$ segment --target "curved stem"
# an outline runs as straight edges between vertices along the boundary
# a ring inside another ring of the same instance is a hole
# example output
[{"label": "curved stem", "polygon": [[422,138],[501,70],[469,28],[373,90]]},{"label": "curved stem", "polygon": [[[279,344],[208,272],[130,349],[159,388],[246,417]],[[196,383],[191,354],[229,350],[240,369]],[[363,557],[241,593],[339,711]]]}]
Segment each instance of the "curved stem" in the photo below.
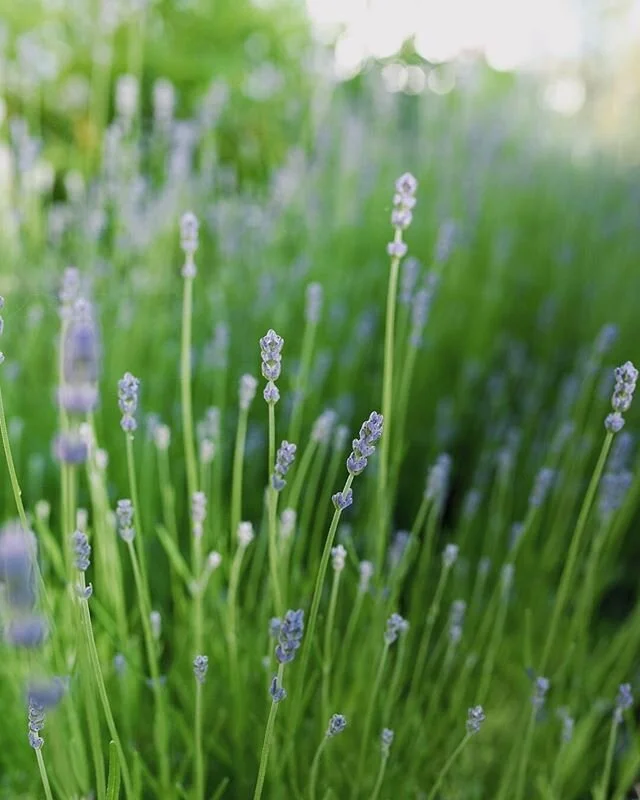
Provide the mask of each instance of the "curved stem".
[{"label": "curved stem", "polygon": [[383,783],[388,757],[387,755],[383,755],[381,761],[377,776],[376,781],[370,800],[377,800]]},{"label": "curved stem", "polygon": [[596,796],[596,800],[605,800],[608,796],[608,791],[614,754],[617,731],[617,724],[615,716],[612,719],[609,735],[604,768],[601,783]]},{"label": "curved stem", "polygon": [[184,282],[182,318],[181,352],[180,371],[181,393],[181,404],[187,485],[189,499],[197,489],[197,464],[194,437],[191,378],[191,348],[192,328],[193,278],[185,277]]},{"label": "curved stem", "polygon": [[272,475],[275,464],[275,409],[273,404],[269,404],[269,456],[267,498],[268,526],[268,553],[275,614],[279,617],[284,611],[284,604],[280,585],[277,554],[277,510],[278,494],[272,485]]},{"label": "curved stem", "polygon": [[435,800],[438,791],[444,779],[450,770],[456,760],[466,745],[470,738],[471,734],[466,734],[447,761],[438,775],[435,783],[427,799],[428,800]]},{"label": "curved stem", "polygon": [[315,800],[316,796],[317,777],[318,775],[319,766],[322,754],[326,745],[327,739],[326,734],[319,745],[313,760],[310,773],[309,796],[310,800]]},{"label": "curved stem", "polygon": [[366,750],[372,723],[374,704],[379,695],[380,688],[382,680],[387,657],[390,645],[385,641],[369,701],[365,719],[357,771],[357,778],[353,797],[362,784],[362,780],[365,761]]},{"label": "curved stem", "polygon": [[[260,800],[262,795],[268,762],[269,754],[272,742],[274,726],[279,703],[272,700],[270,711],[265,732],[257,781],[253,797],[253,800]],[[278,671],[278,685],[281,686],[284,665],[280,664]]]},{"label": "curved stem", "polygon": [[334,574],[325,631],[323,654],[322,683],[322,700],[323,718],[329,719],[330,672],[332,665],[332,640],[340,581],[341,574],[341,570],[337,570]]},{"label": "curved stem", "polygon": [[39,749],[35,751],[39,770],[42,782],[46,800],[53,800],[53,797],[47,772],[42,753],[43,752]]},{"label": "curved stem", "polygon": [[243,470],[248,418],[248,409],[240,409],[236,434],[233,463],[232,480],[231,515],[231,535],[232,539],[236,534],[242,515]]}]

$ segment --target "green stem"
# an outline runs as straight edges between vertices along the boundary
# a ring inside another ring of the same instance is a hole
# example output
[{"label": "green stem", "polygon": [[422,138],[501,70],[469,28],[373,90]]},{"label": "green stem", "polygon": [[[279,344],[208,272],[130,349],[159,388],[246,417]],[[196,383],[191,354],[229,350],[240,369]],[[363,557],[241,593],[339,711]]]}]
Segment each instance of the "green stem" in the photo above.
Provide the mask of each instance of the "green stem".
[{"label": "green stem", "polygon": [[296,376],[295,385],[294,405],[289,430],[289,442],[298,443],[303,416],[305,391],[308,380],[310,370],[317,327],[317,323],[312,322],[308,322],[303,337],[302,352],[299,369]]},{"label": "green stem", "polygon": [[[253,797],[253,800],[260,800],[262,793],[268,764],[269,754],[272,742],[275,722],[279,703],[272,700],[263,743],[257,781]],[[278,687],[282,685],[282,677],[284,669],[284,665],[280,664],[278,671],[277,678]]]},{"label": "green stem", "polygon": [[240,522],[242,518],[243,469],[248,419],[248,409],[241,408],[239,414],[235,443],[233,464],[232,479],[231,518],[231,538],[235,537]]},{"label": "green stem", "polygon": [[35,751],[38,766],[42,782],[46,800],[53,800],[53,796],[46,768],[41,750],[39,749]]},{"label": "green stem", "polygon": [[321,757],[327,742],[327,736],[325,735],[317,749],[312,764],[310,774],[309,794],[310,800],[315,800],[316,796],[316,790],[318,773]]},{"label": "green stem", "polygon": [[[302,646],[300,671],[298,677],[298,685],[292,718],[294,722],[293,729],[297,728],[297,723],[308,664],[313,643],[323,588],[332,548],[342,511],[336,508],[330,525],[316,578],[309,617]],[[353,481],[353,475],[349,474],[343,489],[343,494],[347,493]]]},{"label": "green stem", "polygon": [[355,796],[362,784],[363,772],[365,764],[366,751],[371,729],[373,718],[374,705],[379,695],[381,685],[390,645],[385,641],[367,708],[364,725],[357,771],[357,779],[354,785],[354,791],[351,796]]},{"label": "green stem", "polygon": [[187,474],[187,487],[189,499],[197,490],[197,463],[195,450],[191,382],[192,378],[191,371],[192,308],[193,304],[193,278],[185,277],[184,284],[182,318],[181,355],[180,368],[182,419],[186,470]]},{"label": "green stem", "polygon": [[277,510],[278,494],[272,485],[272,476],[275,463],[275,404],[269,403],[269,454],[267,500],[268,524],[268,552],[274,605],[276,617],[284,614],[284,603],[280,587],[277,552]]},{"label": "green stem", "polygon": [[329,719],[330,672],[332,665],[332,642],[338,596],[341,574],[342,570],[336,570],[334,574],[325,631],[323,654],[322,681],[322,700],[323,718]]},{"label": "green stem", "polygon": [[8,467],[11,485],[17,509],[21,524],[24,530],[28,531],[29,527],[22,499],[22,493],[19,484],[12,455],[6,421],[5,412],[1,388],[0,391],[0,428],[3,446]]},{"label": "green stem", "polygon": [[[387,500],[389,452],[391,436],[392,396],[393,385],[395,316],[400,258],[394,256],[391,261],[387,293],[382,402],[382,413],[385,427],[385,431],[380,444],[378,483],[379,516],[376,546],[376,563],[381,564],[383,559],[386,530],[386,523],[388,515]],[[402,240],[402,232],[397,228],[394,241],[398,242]]]},{"label": "green stem", "polygon": [[377,776],[376,781],[370,800],[377,800],[383,783],[386,768],[388,757],[388,755],[383,755],[380,764]]},{"label": "green stem", "polygon": [[[82,619],[85,632],[87,646],[96,684],[111,738],[115,743],[126,793],[129,798],[134,797],[130,774],[110,704],[99,659],[88,603],[85,599],[80,600]],[[81,574],[79,581],[81,589],[85,588],[84,574]]]},{"label": "green stem", "polygon": [[139,500],[133,446],[134,436],[128,433],[125,433],[128,478],[134,517],[134,525],[136,533],[137,545],[137,549],[142,579],[142,587],[145,591],[145,599],[150,610],[151,603],[147,593],[149,585],[146,563],[146,558]]},{"label": "green stem", "polygon": [[204,766],[202,742],[202,684],[200,680],[196,680],[195,719],[194,727],[195,731],[195,785],[196,789],[195,794],[196,800],[203,800],[205,792],[204,779]]},{"label": "green stem", "polygon": [[608,792],[615,748],[618,724],[614,715],[612,719],[608,740],[605,762],[602,779],[596,796],[596,800],[605,800],[608,796]]},{"label": "green stem", "polygon": [[471,737],[471,734],[467,733],[458,745],[438,774],[436,781],[431,791],[428,796],[427,800],[435,800],[438,791],[444,779]]},{"label": "green stem", "polygon": [[565,608],[570,590],[579,553],[588,518],[604,468],[613,439],[613,433],[607,432],[601,451],[584,499],[572,538],[569,550],[563,571],[555,602],[539,669],[539,674],[544,674],[555,638],[560,618]]}]

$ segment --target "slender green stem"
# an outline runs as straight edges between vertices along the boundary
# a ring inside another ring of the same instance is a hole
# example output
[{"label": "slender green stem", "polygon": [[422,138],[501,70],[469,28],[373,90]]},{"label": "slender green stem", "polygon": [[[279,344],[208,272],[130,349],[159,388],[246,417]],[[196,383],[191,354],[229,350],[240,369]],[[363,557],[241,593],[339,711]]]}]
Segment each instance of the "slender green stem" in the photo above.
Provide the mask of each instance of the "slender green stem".
[{"label": "slender green stem", "polygon": [[438,791],[444,779],[470,739],[472,735],[467,733],[458,745],[438,774],[436,781],[429,794],[427,800],[435,800]]},{"label": "slender green stem", "polygon": [[382,757],[377,775],[376,782],[373,789],[370,800],[377,800],[383,783],[386,768],[388,757],[388,755],[383,755]]},{"label": "slender green stem", "polygon": [[278,494],[272,484],[272,476],[275,463],[275,406],[270,402],[269,407],[269,456],[267,498],[268,526],[268,550],[273,599],[276,615],[280,616],[284,611],[284,603],[280,585],[277,549],[277,510]]},{"label": "slender green stem", "polygon": [[200,680],[196,680],[195,717],[194,730],[195,728],[195,796],[196,800],[204,800],[205,793],[204,778],[204,764],[202,742],[202,684]]},{"label": "slender green stem", "polygon": [[1,388],[0,391],[0,428],[3,446],[8,467],[11,485],[18,513],[22,527],[25,531],[29,530],[29,527],[22,499],[22,493],[19,484],[12,454],[6,420],[3,398]]},{"label": "slender green stem", "polygon": [[325,631],[323,654],[322,681],[322,699],[323,719],[328,719],[330,714],[329,702],[330,692],[330,674],[333,660],[332,655],[332,641],[334,630],[335,618],[339,588],[341,575],[342,570],[335,570],[334,574]]},{"label": "slender green stem", "polygon": [[360,618],[365,593],[358,590],[344,637],[340,649],[342,657],[339,669],[334,685],[339,687],[344,686],[344,677],[347,666],[351,662],[352,658],[351,644]]},{"label": "slender green stem", "polygon": [[319,745],[315,754],[310,771],[309,794],[310,800],[315,800],[316,796],[317,779],[318,775],[320,761],[327,742],[327,736],[325,735]]},{"label": "slender green stem", "polygon": [[[119,760],[126,793],[128,797],[134,798],[133,788],[127,762],[115,722],[104,680],[96,644],[88,602],[81,598],[80,603],[83,624],[89,656],[100,699],[110,735],[115,744]],[[85,586],[84,574],[80,574],[79,579],[79,587],[84,590]]]},{"label": "slender green stem", "polygon": [[[260,800],[262,795],[267,768],[268,764],[269,754],[272,743],[274,727],[279,703],[272,700],[263,743],[257,781],[253,797],[253,800]],[[280,664],[277,675],[278,686],[282,685],[282,677],[284,669],[284,665]]]},{"label": "slender green stem", "polygon": [[297,443],[299,439],[303,416],[305,393],[310,371],[313,354],[313,350],[317,328],[317,323],[313,322],[307,322],[303,336],[302,351],[299,369],[295,381],[295,399],[289,429],[289,441]]},{"label": "slender green stem", "polygon": [[142,587],[145,592],[145,598],[150,609],[151,603],[148,593],[149,587],[143,531],[142,520],[138,492],[137,480],[133,447],[134,436],[125,432],[125,437],[127,464],[128,478],[134,517],[134,524],[136,532],[136,547],[138,554],[140,569],[142,577]]},{"label": "slender green stem", "polygon": [[228,640],[230,678],[233,689],[232,695],[238,706],[235,713],[236,719],[235,731],[239,731],[243,717],[242,708],[244,696],[240,687],[237,633],[237,592],[245,547],[239,543],[232,564],[230,575],[227,599],[228,611],[228,630],[227,634]]},{"label": "slender green stem", "polygon": [[366,753],[373,719],[374,705],[379,696],[380,689],[390,645],[385,641],[374,682],[370,696],[364,723],[362,738],[357,770],[356,774],[357,776],[352,797],[356,794],[362,784]]},{"label": "slender green stem", "polygon": [[482,667],[480,686],[477,696],[478,700],[481,705],[485,703],[490,686],[495,662],[502,638],[508,605],[507,598],[503,592],[503,596],[498,607],[495,623],[492,630],[492,634],[491,638]]},{"label": "slender green stem", "polygon": [[48,776],[41,749],[35,751],[38,766],[42,782],[46,800],[53,800],[53,796]]},{"label": "slender green stem", "polygon": [[161,783],[165,792],[169,792],[170,780],[170,773],[168,749],[169,745],[159,667],[157,652],[150,626],[150,612],[137,553],[132,541],[128,541],[127,544],[132,565],[137,592],[144,638],[151,677],[152,689],[155,701],[155,741],[160,763]]},{"label": "slender green stem", "polygon": [[514,800],[521,800],[524,795],[526,773],[533,737],[537,710],[534,706],[530,711],[520,759],[518,769],[516,787],[516,791],[514,796]]},{"label": "slender green stem", "polygon": [[[316,579],[308,621],[302,646],[300,670],[298,676],[298,687],[296,693],[296,699],[292,713],[294,731],[297,726],[298,714],[301,710],[302,694],[310,656],[313,643],[323,588],[332,548],[342,511],[336,507],[325,543]],[[351,486],[354,477],[349,473],[343,489],[343,494],[347,493]]]},{"label": "slender green stem", "polygon": [[191,380],[192,382],[191,367],[192,314],[193,300],[193,278],[185,277],[184,282],[182,320],[180,375],[181,389],[181,404],[185,461],[187,476],[187,487],[189,498],[197,491],[197,465],[194,434]]},{"label": "slender green stem", "polygon": [[[97,800],[105,800],[106,794],[106,774],[100,739],[100,725],[96,703],[96,699],[88,680],[87,680],[83,688],[85,701],[84,705],[86,714],[88,734],[93,760],[95,775],[95,781]],[[88,673],[89,665],[85,663],[83,667]],[[86,654],[82,661],[86,662]]]},{"label": "slender green stem", "polygon": [[[376,563],[381,564],[383,560],[384,547],[388,514],[387,499],[389,460],[389,453],[391,438],[392,404],[393,388],[395,316],[400,258],[394,256],[391,260],[387,295],[384,356],[382,402],[382,414],[384,419],[385,431],[380,444],[380,451],[378,467],[378,487],[379,515],[376,545]],[[394,237],[397,242],[402,240],[402,233],[398,228]]]},{"label": "slender green stem", "polygon": [[609,734],[604,768],[602,778],[596,796],[596,800],[605,800],[609,796],[608,792],[611,774],[617,734],[617,729],[618,725],[615,714],[612,718]]},{"label": "slender green stem", "polygon": [[400,639],[398,647],[398,651],[392,675],[387,692],[387,697],[383,714],[385,721],[390,718],[398,693],[403,672],[407,646],[407,635],[403,634]]},{"label": "slender green stem", "polygon": [[235,537],[240,522],[242,518],[243,469],[248,419],[248,409],[241,408],[239,414],[235,443],[233,463],[232,480],[231,519],[231,538]]},{"label": "slender green stem", "polygon": [[559,622],[566,605],[571,588],[577,561],[588,518],[604,468],[613,439],[613,433],[607,432],[599,457],[586,493],[574,531],[557,593],[549,626],[539,670],[539,674],[544,674],[556,636]]}]

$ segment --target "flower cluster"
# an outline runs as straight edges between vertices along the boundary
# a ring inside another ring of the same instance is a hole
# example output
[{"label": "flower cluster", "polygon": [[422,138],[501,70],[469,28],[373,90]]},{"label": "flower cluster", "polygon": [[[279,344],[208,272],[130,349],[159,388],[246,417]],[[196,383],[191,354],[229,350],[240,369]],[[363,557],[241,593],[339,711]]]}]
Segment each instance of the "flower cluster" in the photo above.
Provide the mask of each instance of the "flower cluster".
[{"label": "flower cluster", "polygon": [[334,427],[337,416],[336,412],[330,409],[327,409],[317,418],[313,424],[311,432],[311,440],[318,443],[328,443],[329,440]]},{"label": "flower cluster", "polygon": [[384,640],[386,645],[390,645],[396,641],[400,635],[406,633],[409,628],[409,623],[399,613],[392,613],[387,622],[386,629],[384,635]]},{"label": "flower cluster", "polygon": [[28,737],[30,746],[35,750],[41,749],[44,743],[44,739],[39,735],[44,727],[45,723],[45,710],[43,706],[39,704],[34,700],[30,698],[28,708]]},{"label": "flower cluster", "polygon": [[383,430],[383,416],[374,410],[361,426],[358,439],[354,439],[352,443],[352,451],[347,460],[346,464],[348,472],[354,476],[361,474],[367,466],[368,459],[375,451],[375,446],[381,437]]},{"label": "flower cluster", "polygon": [[616,700],[614,712],[614,720],[619,725],[622,721],[624,712],[633,706],[633,697],[630,683],[626,683],[620,685]]},{"label": "flower cluster", "polygon": [[332,548],[331,553],[332,561],[332,565],[335,572],[340,572],[344,569],[346,561],[347,552],[343,545],[339,544],[337,546]]},{"label": "flower cluster", "polygon": [[459,551],[459,546],[455,544],[447,544],[443,552],[442,559],[444,568],[447,569],[451,568],[455,563],[458,557]]},{"label": "flower cluster", "polygon": [[406,254],[407,250],[406,244],[402,240],[402,233],[412,222],[412,210],[416,203],[415,193],[417,189],[417,180],[409,173],[405,173],[396,181],[391,222],[396,231],[394,241],[389,244],[387,248],[388,254],[393,257],[400,258]]},{"label": "flower cluster", "polygon": [[137,423],[135,418],[135,414],[137,409],[139,396],[139,380],[127,371],[118,382],[118,404],[122,414],[121,425],[122,430],[128,433],[133,433],[137,428]]},{"label": "flower cluster", "polygon": [[118,529],[118,533],[125,542],[132,542],[135,536],[135,530],[133,526],[134,512],[133,505],[130,499],[122,499],[117,501],[116,514]]},{"label": "flower cluster", "polygon": [[248,410],[255,396],[258,384],[257,378],[249,374],[245,374],[241,376],[239,384],[239,406],[241,410],[246,411]]},{"label": "flower cluster", "polygon": [[364,560],[360,562],[359,569],[359,582],[358,591],[361,593],[365,593],[368,591],[371,579],[374,573],[374,567],[372,562]]},{"label": "flower cluster", "polygon": [[424,497],[430,502],[435,503],[438,508],[441,508],[446,496],[449,483],[452,464],[451,456],[446,453],[443,453],[438,456],[435,463],[429,470],[426,483]]},{"label": "flower cluster", "polygon": [[91,304],[83,299],[78,299],[74,305],[70,320],[64,331],[62,383],[58,390],[58,402],[61,408],[69,414],[85,414],[94,410],[98,401],[98,390],[97,386],[99,363],[99,349],[97,331],[93,317]]},{"label": "flower cluster", "polygon": [[275,383],[280,376],[281,370],[281,354],[284,343],[283,338],[278,335],[273,329],[269,329],[266,335],[260,339],[261,361],[261,372],[267,383],[263,393],[264,398],[267,403],[274,406],[278,401],[280,397],[279,391]]},{"label": "flower cluster", "polygon": [[204,655],[198,655],[194,658],[193,665],[194,676],[199,684],[203,684],[205,681],[208,668],[208,657]]},{"label": "flower cluster", "polygon": [[283,440],[277,451],[274,472],[271,479],[272,486],[276,491],[280,491],[285,487],[286,483],[284,477],[293,463],[297,449],[296,445]]},{"label": "flower cluster", "polygon": [[255,537],[253,526],[251,522],[243,521],[238,524],[237,535],[240,548],[245,549],[249,546]]},{"label": "flower cluster", "polygon": [[395,734],[393,730],[386,728],[384,728],[381,733],[381,749],[382,757],[386,759],[389,755],[390,748],[393,742]]},{"label": "flower cluster", "polygon": [[201,538],[203,534],[203,530],[207,512],[207,499],[205,493],[201,491],[197,491],[192,494],[191,513],[192,530],[194,537]]},{"label": "flower cluster", "polygon": [[534,693],[532,697],[532,704],[535,710],[538,711],[543,707],[546,700],[546,696],[550,687],[550,682],[548,678],[541,676],[535,679],[534,684]]},{"label": "flower cluster", "polygon": [[332,495],[332,501],[334,506],[337,510],[342,511],[352,505],[353,501],[353,492],[350,488],[345,492],[340,491]]},{"label": "flower cluster", "polygon": [[346,717],[341,714],[333,714],[329,721],[328,727],[326,733],[327,738],[331,738],[343,732],[346,727],[347,723]]},{"label": "flower cluster", "polygon": [[183,214],[180,221],[180,228],[181,248],[185,255],[185,262],[182,268],[182,277],[189,279],[193,279],[196,275],[196,269],[194,260],[194,256],[198,246],[198,237],[199,223],[197,218],[192,212],[188,211]]},{"label": "flower cluster", "polygon": [[608,415],[605,420],[605,426],[608,432],[613,433],[617,433],[621,430],[625,423],[623,414],[629,410],[636,387],[639,374],[638,371],[629,360],[621,366],[615,369],[614,373],[615,377],[615,385],[611,401],[613,412]]},{"label": "flower cluster", "polygon": [[468,714],[466,724],[466,730],[469,735],[477,734],[486,718],[483,708],[479,705],[468,709]]},{"label": "flower cluster", "polygon": [[285,664],[294,660],[296,653],[300,646],[304,630],[304,611],[301,609],[295,611],[291,610],[287,611],[280,625],[278,632],[278,643],[275,649],[276,660],[281,664]]},{"label": "flower cluster", "polygon": [[452,644],[456,644],[461,640],[465,615],[467,606],[465,601],[461,600],[458,600],[453,602],[450,613],[449,622],[449,637]]}]

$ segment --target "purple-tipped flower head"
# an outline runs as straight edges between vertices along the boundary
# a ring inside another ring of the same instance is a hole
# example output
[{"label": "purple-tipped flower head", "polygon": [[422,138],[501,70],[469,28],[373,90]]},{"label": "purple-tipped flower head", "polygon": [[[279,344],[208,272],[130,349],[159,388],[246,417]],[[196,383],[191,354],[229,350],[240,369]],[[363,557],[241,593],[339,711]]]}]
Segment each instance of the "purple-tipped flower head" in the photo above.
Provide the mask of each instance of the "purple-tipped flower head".
[{"label": "purple-tipped flower head", "polygon": [[352,505],[353,501],[353,493],[351,487],[345,492],[340,491],[332,495],[332,501],[334,506],[337,510],[342,511]]},{"label": "purple-tipped flower head", "polygon": [[390,748],[393,742],[394,738],[394,731],[388,728],[384,728],[381,733],[381,749],[382,757],[386,759],[389,755]]},{"label": "purple-tipped flower head", "polygon": [[367,466],[368,459],[375,451],[375,446],[382,436],[383,430],[383,416],[374,410],[361,426],[358,439],[354,439],[352,443],[352,451],[346,462],[347,469],[350,474],[355,476],[361,474]]},{"label": "purple-tipped flower head", "polygon": [[122,499],[117,501],[116,516],[118,528],[118,533],[125,542],[132,542],[135,536],[135,530],[133,526],[134,512],[133,506],[130,499]]},{"label": "purple-tipped flower head", "polygon": [[269,693],[271,698],[274,703],[278,703],[285,699],[287,695],[286,689],[279,684],[277,675],[274,675],[272,679],[270,684]]},{"label": "purple-tipped flower head", "polygon": [[399,613],[393,613],[388,619],[384,636],[384,640],[387,645],[394,643],[400,635],[406,633],[409,628],[409,623]]},{"label": "purple-tipped flower head", "polygon": [[543,504],[556,476],[555,470],[547,467],[542,467],[537,475],[529,499],[529,504],[533,507],[537,508]]},{"label": "purple-tipped flower head", "polygon": [[39,647],[46,641],[49,631],[49,627],[44,616],[37,614],[27,614],[29,615],[17,617],[9,622],[5,628],[5,639],[7,643],[13,646],[25,649],[34,649]]},{"label": "purple-tipped flower head", "polygon": [[194,675],[199,684],[203,684],[205,681],[208,669],[208,657],[204,655],[198,655],[194,658],[193,665]]},{"label": "purple-tipped flower head", "polygon": [[11,609],[21,611],[34,609],[37,597],[36,592],[35,569],[36,543],[34,536],[29,532],[24,531],[19,524],[8,524],[0,534],[0,586],[4,587],[6,602]]},{"label": "purple-tipped flower head", "polygon": [[627,683],[620,685],[616,700],[614,715],[615,722],[619,725],[622,721],[624,712],[633,706],[633,698],[631,684]]},{"label": "purple-tipped flower head", "polygon": [[30,745],[34,750],[38,750],[42,748],[45,740],[39,735],[45,724],[45,709],[34,700],[30,700],[28,707],[28,737]]},{"label": "purple-tipped flower head", "polygon": [[75,304],[70,322],[66,328],[63,352],[63,382],[58,391],[58,402],[65,411],[72,414],[84,414],[94,410],[98,400],[97,384],[99,365],[99,349],[97,331],[93,318],[91,304],[84,300],[78,300]]},{"label": "purple-tipped flower head", "polygon": [[295,611],[291,610],[287,611],[281,623],[278,639],[278,643],[275,649],[276,660],[283,665],[294,660],[296,653],[300,646],[304,630],[304,611],[301,609]]},{"label": "purple-tipped flower head", "polygon": [[323,443],[328,443],[332,433],[337,417],[336,412],[330,409],[323,412],[315,421],[312,427],[311,438],[314,442]]},{"label": "purple-tipped flower head", "polygon": [[207,499],[205,493],[200,491],[198,491],[193,493],[192,497],[191,512],[192,527],[193,535],[197,538],[201,538],[203,534],[203,528],[207,512]]},{"label": "purple-tipped flower head", "polygon": [[307,322],[313,325],[318,324],[321,315],[323,302],[323,289],[321,284],[317,283],[312,283],[307,286],[306,293],[306,301],[305,314]]},{"label": "purple-tipped flower head", "polygon": [[36,705],[46,710],[54,708],[59,704],[67,690],[67,683],[61,678],[57,676],[47,680],[35,680],[29,683],[27,690],[27,701]]},{"label": "purple-tipped flower head", "polygon": [[430,502],[435,503],[438,508],[441,508],[446,498],[450,477],[452,465],[452,458],[446,453],[442,453],[438,457],[434,465],[429,469],[425,489],[425,498]]},{"label": "purple-tipped flower head", "polygon": [[468,709],[468,714],[466,724],[466,729],[468,734],[471,735],[477,734],[486,718],[483,708],[479,705]]},{"label": "purple-tipped flower head", "polygon": [[276,491],[280,491],[285,487],[286,483],[284,477],[293,463],[296,453],[296,445],[283,440],[280,447],[277,452],[274,470],[271,481],[273,487]]},{"label": "purple-tipped flower head", "polygon": [[279,399],[279,392],[275,384],[280,376],[281,370],[281,354],[284,343],[284,341],[273,329],[269,329],[266,335],[260,339],[261,361],[261,372],[267,383],[263,393],[266,402],[271,405],[277,403]]},{"label": "purple-tipped flower head", "polygon": [[123,430],[128,433],[132,433],[136,430],[137,426],[135,415],[137,409],[139,396],[139,380],[127,371],[118,383],[118,402],[120,410],[123,416],[120,423]]},{"label": "purple-tipped flower head", "polygon": [[84,573],[88,568],[90,564],[91,547],[88,541],[87,535],[78,529],[71,535],[71,542],[74,555],[75,568]]},{"label": "purple-tipped flower head", "polygon": [[187,257],[187,260],[192,259],[198,247],[199,241],[199,223],[197,217],[191,211],[187,211],[182,216],[180,222],[180,232],[181,248]]},{"label": "purple-tipped flower head", "polygon": [[539,675],[534,682],[534,692],[532,698],[532,704],[535,710],[538,711],[543,707],[546,700],[546,696],[550,687],[550,682],[548,678]]},{"label": "purple-tipped flower head", "polygon": [[614,373],[615,379],[615,385],[611,401],[613,412],[606,417],[605,422],[605,427],[609,433],[617,433],[621,430],[625,423],[624,419],[622,415],[628,411],[630,407],[636,387],[639,374],[638,371],[629,360],[621,366],[615,369]]},{"label": "purple-tipped flower head", "polygon": [[330,719],[326,734],[329,739],[343,732],[346,727],[347,723],[346,717],[341,714],[333,714]]}]

